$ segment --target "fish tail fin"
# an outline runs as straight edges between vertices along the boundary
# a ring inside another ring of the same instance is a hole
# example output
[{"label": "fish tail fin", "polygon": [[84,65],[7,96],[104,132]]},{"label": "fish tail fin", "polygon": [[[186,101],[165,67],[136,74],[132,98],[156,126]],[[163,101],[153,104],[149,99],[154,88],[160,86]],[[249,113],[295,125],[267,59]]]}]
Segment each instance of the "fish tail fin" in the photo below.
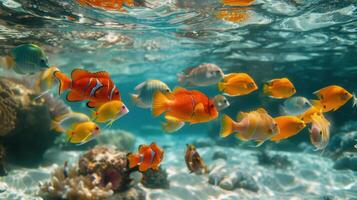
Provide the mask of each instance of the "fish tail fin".
[{"label": "fish tail fin", "polygon": [[53,130],[59,133],[65,132],[64,131],[60,126],[60,125],[57,121],[53,120],[51,122],[51,130]]},{"label": "fish tail fin", "polygon": [[8,55],[9,56],[5,56],[5,62],[4,69],[10,70],[11,69],[15,66],[15,61],[13,57]]},{"label": "fish tail fin", "polygon": [[139,164],[140,160],[140,155],[138,154],[129,153],[127,156],[128,161],[129,165],[129,168],[133,168],[135,167]]},{"label": "fish tail fin", "polygon": [[263,93],[269,96],[270,94],[269,86],[266,82],[263,86]]},{"label": "fish tail fin", "polygon": [[353,103],[352,107],[355,108],[353,107],[357,107],[357,98],[355,93],[353,93],[353,97],[352,100],[353,98]]},{"label": "fish tail fin", "polygon": [[182,73],[178,74],[177,73],[179,85],[183,86],[187,85],[187,82],[186,75]]},{"label": "fish tail fin", "polygon": [[224,89],[224,83],[222,82],[218,82],[218,90],[220,91],[224,91],[225,87]]},{"label": "fish tail fin", "polygon": [[142,108],[148,108],[148,106],[144,104],[144,103],[140,98],[138,94],[130,94],[132,101],[134,104]]},{"label": "fish tail fin", "polygon": [[58,91],[60,95],[63,91],[64,91],[71,88],[71,82],[72,82],[70,78],[66,75],[63,73],[59,71],[55,71],[54,74],[54,75],[59,81],[60,82],[59,91]]},{"label": "fish tail fin", "polygon": [[164,95],[164,94],[159,91],[155,93],[153,97],[152,112],[155,117],[159,116],[167,110],[168,103],[169,101],[168,97]]},{"label": "fish tail fin", "polygon": [[233,129],[234,124],[234,120],[229,117],[230,116],[224,115],[221,121],[221,124],[220,137],[226,137],[230,135],[234,132],[234,127]]}]

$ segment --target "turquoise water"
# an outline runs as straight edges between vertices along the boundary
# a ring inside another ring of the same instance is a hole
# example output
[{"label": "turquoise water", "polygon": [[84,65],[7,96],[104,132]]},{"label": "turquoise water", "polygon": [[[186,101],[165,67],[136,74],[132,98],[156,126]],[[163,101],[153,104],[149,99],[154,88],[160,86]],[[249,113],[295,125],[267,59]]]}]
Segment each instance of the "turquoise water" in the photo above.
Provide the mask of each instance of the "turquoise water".
[{"label": "turquoise water", "polygon": [[[287,77],[294,83],[298,95],[311,99],[316,97],[311,93],[319,89],[332,84],[340,85],[351,93],[356,92],[357,78],[357,5],[355,0],[275,0],[257,0],[248,8],[241,8],[247,17],[241,22],[232,22],[218,18],[216,14],[227,7],[217,0],[161,0],[148,0],[144,5],[125,8],[127,12],[108,11],[81,5],[75,1],[37,0],[0,0],[0,52],[3,57],[15,46],[26,43],[33,43],[43,47],[49,58],[49,63],[69,75],[74,68],[82,68],[92,71],[107,71],[119,89],[123,100],[131,112],[115,122],[110,129],[130,132],[136,140],[129,151],[135,151],[140,144],[155,141],[166,150],[163,166],[168,172],[172,187],[168,190],[162,189],[155,190],[144,188],[147,199],[341,199],[357,199],[357,173],[351,169],[337,170],[333,167],[335,161],[347,155],[356,158],[356,148],[340,148],[338,137],[351,134],[346,140],[352,144],[357,137],[357,112],[350,101],[337,111],[325,114],[331,125],[331,140],[326,152],[314,151],[306,128],[296,136],[280,143],[267,142],[260,147],[252,147],[254,143],[243,143],[234,138],[223,140],[218,137],[220,124],[219,119],[206,123],[194,125],[186,125],[176,133],[164,134],[159,124],[164,118],[153,118],[150,109],[137,108],[129,98],[136,85],[148,79],[158,79],[164,81],[171,89],[178,85],[177,74],[186,68],[205,63],[214,63],[221,67],[224,73],[243,72],[250,74],[258,84],[259,90],[242,97],[227,97],[232,105],[220,113],[235,116],[238,111],[250,111],[263,106],[273,117],[280,115],[279,108],[283,101],[266,97],[262,92],[262,84],[274,78]],[[66,157],[75,163],[79,154],[92,147],[74,146],[63,150],[57,142],[48,146],[43,160],[30,169],[15,162],[9,164],[9,174],[0,180],[8,186],[0,195],[0,199],[29,199],[38,197],[37,180],[47,181],[55,163],[61,166]],[[201,143],[202,147],[201,154],[209,166],[216,166],[211,156],[216,150],[228,153],[227,170],[247,171],[260,186],[258,193],[243,189],[227,190],[208,184],[209,177],[189,174],[185,167],[183,158],[186,143]],[[274,154],[286,155],[294,165],[287,170],[277,169],[258,164],[254,154],[261,150]],[[58,96],[55,88],[52,92],[55,98],[62,99],[74,111],[91,114],[84,102],[76,103],[66,101],[64,95]],[[212,97],[219,93],[216,85],[205,87],[189,87],[199,90]],[[16,180],[19,175],[29,174],[31,186],[18,184],[24,179]],[[334,154],[335,146],[342,149],[342,153]],[[34,144],[22,143],[24,149]],[[103,138],[108,129],[103,126]],[[24,196],[16,196],[17,191]],[[114,134],[109,137],[121,137]]]}]

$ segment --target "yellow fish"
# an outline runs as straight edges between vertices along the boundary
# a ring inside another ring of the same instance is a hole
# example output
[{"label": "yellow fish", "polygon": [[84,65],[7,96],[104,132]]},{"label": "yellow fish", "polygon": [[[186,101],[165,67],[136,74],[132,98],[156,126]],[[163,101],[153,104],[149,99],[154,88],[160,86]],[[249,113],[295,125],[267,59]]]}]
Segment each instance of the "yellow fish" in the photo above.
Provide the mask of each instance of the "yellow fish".
[{"label": "yellow fish", "polygon": [[52,121],[52,129],[53,129],[58,132],[64,132],[70,129],[76,124],[90,121],[89,117],[83,113],[71,112],[57,117]]},{"label": "yellow fish", "polygon": [[278,124],[279,130],[279,134],[278,134],[271,138],[271,141],[278,141],[286,139],[291,137],[297,134],[306,127],[306,123],[297,117],[293,116],[281,116],[279,117],[274,118],[275,122]]},{"label": "yellow fish", "polygon": [[319,100],[313,100],[312,103],[316,108],[321,109],[323,113],[324,112],[334,111],[338,109],[342,106],[353,97],[353,95],[343,88],[339,86],[335,85],[331,85],[321,89],[313,93],[318,97]]},{"label": "yellow fish", "polygon": [[296,92],[296,90],[294,86],[291,81],[287,78],[282,78],[278,79],[274,79],[267,82],[263,87],[263,92],[267,95],[273,98],[281,99],[284,98],[288,98],[295,94]]},{"label": "yellow fish", "polygon": [[312,121],[311,116],[316,113],[317,114],[321,114],[321,110],[316,108],[317,107],[311,106],[310,108],[303,113],[297,116],[299,118],[307,124],[307,123],[311,123]]},{"label": "yellow fish", "polygon": [[225,115],[223,116],[220,134],[221,137],[226,137],[230,135],[235,132],[239,132],[235,135],[243,141],[254,140],[258,142],[257,146],[261,145],[265,141],[278,134],[279,134],[279,128],[277,124],[273,118],[267,113],[265,109],[260,108],[254,111],[247,113],[243,112],[239,113],[237,118],[237,122],[231,119],[229,116]]},{"label": "yellow fish", "polygon": [[316,114],[315,114],[311,116],[312,122],[311,129],[309,129],[310,134],[310,138],[311,142],[316,148],[316,150],[320,150],[324,149],[327,145],[329,141],[330,136],[330,132],[329,130],[330,124],[328,120],[321,114],[320,115]]},{"label": "yellow fish", "polygon": [[122,101],[114,100],[106,103],[105,103],[98,108],[97,111],[93,111],[93,115],[94,121],[101,123],[107,123],[108,126],[110,126],[118,119],[125,115],[129,112],[128,108],[126,107]]},{"label": "yellow fish", "polygon": [[83,144],[89,141],[100,133],[100,128],[94,122],[88,121],[90,122],[82,122],[74,125],[72,129],[71,129],[66,132],[69,138],[69,140],[67,140],[71,143],[78,144]]},{"label": "yellow fish", "polygon": [[248,94],[258,89],[258,88],[252,77],[245,73],[232,73],[224,76],[223,80],[218,83],[218,89],[224,93],[231,96],[239,96]]}]

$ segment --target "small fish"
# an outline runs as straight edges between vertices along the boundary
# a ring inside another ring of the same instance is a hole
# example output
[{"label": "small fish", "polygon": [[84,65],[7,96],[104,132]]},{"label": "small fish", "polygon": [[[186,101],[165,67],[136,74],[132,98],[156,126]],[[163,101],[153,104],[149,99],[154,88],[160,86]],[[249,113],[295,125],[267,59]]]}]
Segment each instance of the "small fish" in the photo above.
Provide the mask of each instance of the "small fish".
[{"label": "small fish", "polygon": [[294,86],[290,80],[286,78],[281,78],[279,79],[275,79],[271,80],[264,84],[263,89],[264,94],[265,94],[273,98],[280,99],[284,98],[288,98],[295,94],[296,92],[296,90]]},{"label": "small fish", "polygon": [[336,111],[338,109],[351,99],[354,96],[348,92],[348,91],[341,87],[336,85],[332,85],[321,89],[313,93],[315,95],[318,97],[318,100],[313,100],[312,103],[315,107],[322,110],[322,112]]},{"label": "small fish", "polygon": [[51,125],[53,130],[60,133],[65,132],[70,129],[76,124],[84,122],[89,122],[90,120],[90,118],[86,115],[82,113],[74,112],[70,112],[68,113],[67,113],[57,117],[53,120]]},{"label": "small fish", "polygon": [[203,173],[208,173],[208,169],[203,160],[197,151],[196,147],[195,146],[191,144],[186,144],[187,147],[185,155],[185,159],[186,165],[190,173],[202,174]]},{"label": "small fish", "polygon": [[138,168],[140,172],[144,172],[151,168],[151,169],[156,170],[158,170],[161,162],[162,161],[164,156],[164,152],[162,148],[161,148],[154,142],[149,145],[140,145],[138,151],[140,152],[136,153],[128,153],[127,157],[129,164],[129,168],[134,168],[138,166]]},{"label": "small fish", "polygon": [[178,74],[179,84],[183,86],[207,86],[217,84],[218,81],[222,79],[224,75],[222,69],[218,66],[214,64],[202,64],[196,67],[191,67],[186,69],[180,74]]},{"label": "small fish", "polygon": [[258,89],[258,88],[255,82],[252,78],[252,77],[245,73],[232,73],[224,76],[223,80],[221,80],[218,84],[218,89],[224,93],[230,96],[239,96],[248,94]]},{"label": "small fish", "polygon": [[216,12],[216,17],[219,19],[230,22],[237,23],[241,23],[247,21],[249,18],[248,8],[222,8]]},{"label": "small fish", "polygon": [[59,71],[54,72],[54,76],[58,79],[60,83],[59,90],[59,94],[67,90],[70,90],[66,98],[68,101],[73,102],[88,100],[87,106],[91,108],[98,107],[103,104],[109,101],[114,100],[121,100],[120,94],[118,89],[114,83],[111,79],[109,73],[103,71],[92,73],[86,70],[80,69],[74,69],[71,74],[71,79],[63,73]]},{"label": "small fish", "polygon": [[220,111],[230,106],[230,104],[226,97],[222,95],[216,95],[213,99],[215,106],[216,107],[218,111]]},{"label": "small fish", "polygon": [[139,107],[144,108],[151,108],[153,96],[155,92],[160,91],[164,94],[171,92],[170,88],[163,82],[159,80],[148,80],[144,82],[135,87],[137,94],[132,94],[132,99],[135,104]]},{"label": "small fish", "polygon": [[223,116],[222,121],[220,135],[222,137],[226,137],[230,135],[235,132],[239,132],[236,135],[240,140],[245,141],[254,140],[258,142],[257,146],[259,146],[269,139],[280,133],[278,125],[273,118],[269,115],[265,109],[260,108],[254,111],[248,113],[240,112],[237,118],[237,122],[236,122],[228,116],[226,115]]},{"label": "small fish", "polygon": [[79,4],[88,6],[100,8],[105,10],[118,11],[125,11],[123,8],[124,5],[131,7],[134,6],[134,0],[113,0],[107,1],[109,0],[77,0],[77,1]]},{"label": "small fish", "polygon": [[42,71],[48,68],[49,67],[48,63],[48,59],[46,55],[42,49],[38,46],[33,44],[24,44],[16,47],[11,51],[10,55],[6,57],[7,68],[9,69],[13,69],[16,73],[23,74],[34,74],[38,72]]},{"label": "small fish", "polygon": [[86,122],[82,122],[74,125],[72,129],[71,129],[66,132],[69,138],[68,140],[70,143],[79,144],[83,144],[89,141],[99,134],[100,132],[100,128],[93,122],[90,121]]},{"label": "small fish", "polygon": [[316,114],[315,114],[311,116],[312,122],[311,129],[309,129],[310,134],[310,138],[311,142],[316,148],[316,150],[320,150],[324,149],[327,145],[329,141],[330,135],[329,127],[330,125],[329,121],[321,114],[320,115]]},{"label": "small fish", "polygon": [[222,4],[226,6],[249,6],[256,0],[222,0]]},{"label": "small fish", "polygon": [[110,101],[102,105],[95,111],[93,111],[93,117],[95,122],[102,123],[107,123],[108,126],[110,126],[117,120],[128,113],[129,111],[122,101],[121,101],[113,100],[115,101]]},{"label": "small fish", "polygon": [[213,101],[207,96],[201,92],[196,90],[189,91],[183,88],[176,88],[172,93],[165,95],[159,91],[154,94],[152,110],[154,116],[158,116],[164,113],[166,117],[170,116],[171,119],[175,118],[176,121],[189,122],[192,124],[206,122],[210,121],[218,117],[218,112],[215,106]]},{"label": "small fish", "polygon": [[288,99],[284,101],[283,105],[281,108],[283,114],[290,115],[299,115],[310,109],[312,105],[309,101],[309,100],[304,97],[298,96],[297,97],[293,97]]},{"label": "small fish", "polygon": [[172,133],[177,131],[181,129],[185,124],[185,122],[179,121],[175,118],[169,117],[171,116],[166,116],[166,122],[163,122],[161,123],[162,127],[163,130],[168,133]]},{"label": "small fish", "polygon": [[317,114],[321,114],[321,112],[322,114],[321,109],[317,109],[316,107],[312,106],[310,108],[303,113],[297,116],[299,118],[305,122],[307,124],[312,122],[311,116],[316,113]]},{"label": "small fish", "polygon": [[271,138],[271,141],[280,141],[291,137],[297,134],[306,127],[306,123],[297,117],[293,116],[281,116],[279,117],[274,118],[275,122],[278,124],[279,132],[279,133]]},{"label": "small fish", "polygon": [[56,84],[57,83],[57,79],[53,76],[54,72],[59,71],[60,71],[57,67],[53,66],[49,68],[45,70],[44,70],[40,73],[38,77],[35,81],[34,85],[34,89],[36,93],[40,93],[47,92],[53,88]]}]

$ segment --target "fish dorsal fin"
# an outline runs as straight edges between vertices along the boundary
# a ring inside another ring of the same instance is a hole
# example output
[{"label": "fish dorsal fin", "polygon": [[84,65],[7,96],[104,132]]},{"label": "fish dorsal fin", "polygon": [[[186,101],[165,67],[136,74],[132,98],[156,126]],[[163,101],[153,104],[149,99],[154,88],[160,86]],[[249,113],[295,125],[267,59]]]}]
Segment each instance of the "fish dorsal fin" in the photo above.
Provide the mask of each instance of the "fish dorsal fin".
[{"label": "fish dorsal fin", "polygon": [[244,112],[239,112],[237,115],[237,122],[239,122],[245,117],[246,117],[248,113]]},{"label": "fish dorsal fin", "polygon": [[260,113],[264,113],[267,114],[268,112],[263,108],[258,108],[256,111]]},{"label": "fish dorsal fin", "polygon": [[177,87],[173,90],[173,94],[174,93],[186,92],[189,91],[184,88],[182,87]]},{"label": "fish dorsal fin", "polygon": [[143,82],[141,83],[134,88],[136,92],[137,90],[139,93],[146,84],[146,82]]},{"label": "fish dorsal fin", "polygon": [[232,73],[224,75],[224,80],[230,79],[237,75],[237,73]]},{"label": "fish dorsal fin", "polygon": [[203,103],[198,103],[196,106],[195,104],[194,113],[199,113],[204,112],[204,107]]},{"label": "fish dorsal fin", "polygon": [[140,145],[139,148],[139,153],[142,154],[146,152],[150,147],[151,146],[145,145]]},{"label": "fish dorsal fin", "polygon": [[110,79],[110,76],[108,72],[104,71],[98,71],[100,72],[91,73],[93,77],[100,78],[105,78]]},{"label": "fish dorsal fin", "polygon": [[191,73],[191,71],[196,67],[189,67],[187,68],[182,71],[184,75],[187,75]]},{"label": "fish dorsal fin", "polygon": [[89,71],[82,69],[74,69],[71,74],[72,81],[73,80],[78,80],[84,78],[92,77],[93,76],[92,73],[89,72]]}]

